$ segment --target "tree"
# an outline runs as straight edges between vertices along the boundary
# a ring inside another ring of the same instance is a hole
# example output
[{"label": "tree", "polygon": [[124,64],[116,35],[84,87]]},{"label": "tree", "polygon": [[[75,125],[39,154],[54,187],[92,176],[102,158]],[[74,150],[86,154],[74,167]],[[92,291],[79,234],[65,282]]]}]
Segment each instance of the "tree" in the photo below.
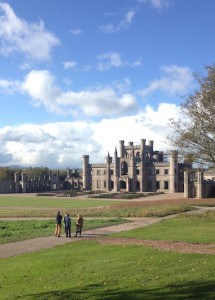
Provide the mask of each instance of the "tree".
[{"label": "tree", "polygon": [[185,97],[185,102],[180,106],[181,116],[178,120],[170,119],[170,125],[174,130],[174,134],[168,138],[172,145],[176,146],[182,154],[192,156],[192,160],[201,164],[214,165],[215,163],[215,64],[210,66],[206,66],[207,76],[195,73],[194,76],[199,86],[197,90]]}]

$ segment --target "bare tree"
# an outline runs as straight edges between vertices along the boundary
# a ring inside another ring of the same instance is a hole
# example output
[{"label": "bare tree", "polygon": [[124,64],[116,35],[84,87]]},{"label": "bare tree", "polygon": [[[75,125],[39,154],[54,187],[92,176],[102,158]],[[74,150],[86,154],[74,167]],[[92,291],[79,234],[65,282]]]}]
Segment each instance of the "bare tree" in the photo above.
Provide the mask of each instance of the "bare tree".
[{"label": "bare tree", "polygon": [[170,119],[170,125],[174,130],[174,135],[167,137],[171,144],[179,148],[180,152],[185,155],[189,154],[195,162],[202,164],[213,165],[215,164],[215,65],[206,66],[207,76],[195,73],[194,76],[199,86],[198,90],[195,90],[192,94],[185,96],[185,101],[181,106],[181,115],[179,120]]}]

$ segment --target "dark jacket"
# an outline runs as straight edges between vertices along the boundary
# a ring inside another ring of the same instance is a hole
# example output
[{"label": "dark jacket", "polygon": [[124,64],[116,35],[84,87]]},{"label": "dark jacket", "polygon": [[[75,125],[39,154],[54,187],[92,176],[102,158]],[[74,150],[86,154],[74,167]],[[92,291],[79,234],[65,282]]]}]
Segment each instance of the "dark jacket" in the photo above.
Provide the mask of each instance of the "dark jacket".
[{"label": "dark jacket", "polygon": [[71,227],[71,220],[69,216],[65,216],[64,219],[65,228],[66,227]]},{"label": "dark jacket", "polygon": [[56,216],[56,224],[57,224],[61,225],[62,217],[59,212]]}]

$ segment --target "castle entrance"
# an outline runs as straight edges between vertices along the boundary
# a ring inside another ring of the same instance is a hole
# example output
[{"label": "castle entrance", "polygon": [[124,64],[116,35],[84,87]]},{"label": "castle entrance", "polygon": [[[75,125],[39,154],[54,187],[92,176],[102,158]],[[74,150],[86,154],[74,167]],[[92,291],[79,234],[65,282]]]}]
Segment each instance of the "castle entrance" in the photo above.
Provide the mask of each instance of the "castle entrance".
[{"label": "castle entrance", "polygon": [[120,181],[120,189],[126,189],[126,182],[124,181]]}]

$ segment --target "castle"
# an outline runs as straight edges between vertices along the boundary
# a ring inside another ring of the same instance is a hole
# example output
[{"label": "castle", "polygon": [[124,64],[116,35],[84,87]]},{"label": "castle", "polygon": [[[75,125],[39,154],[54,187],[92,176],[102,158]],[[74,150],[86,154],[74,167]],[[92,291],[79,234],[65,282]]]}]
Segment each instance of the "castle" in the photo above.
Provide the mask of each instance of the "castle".
[{"label": "castle", "polygon": [[105,163],[97,164],[89,164],[89,155],[84,155],[82,158],[83,174],[82,172],[83,189],[89,189],[110,192],[110,191],[117,192],[125,191],[128,192],[150,192],[161,191],[173,193],[176,192],[183,192],[183,187],[184,179],[183,172],[185,168],[185,163],[178,163],[178,155],[177,151],[171,151],[169,155],[169,161],[165,159],[162,151],[154,151],[154,144],[151,140],[147,145],[145,139],[140,139],[140,145],[134,145],[132,141],[125,145],[123,140],[119,141],[119,155],[116,147],[112,158],[108,153]]},{"label": "castle", "polygon": [[53,191],[72,190],[89,190],[105,192],[157,192],[174,193],[179,192],[184,193],[184,198],[206,198],[212,194],[215,194],[215,170],[203,172],[203,170],[198,170],[192,169],[192,165],[185,161],[179,164],[178,151],[170,151],[168,155],[164,155],[163,151],[154,151],[154,143],[151,139],[147,144],[145,139],[141,139],[139,145],[134,145],[132,141],[125,145],[124,140],[119,140],[119,155],[116,147],[112,158],[108,153],[104,163],[90,164],[89,155],[83,155],[82,160],[82,173],[68,169],[65,177],[60,176],[58,171],[56,175],[50,171],[48,176],[36,178],[28,178],[25,172],[19,173],[15,172],[13,181],[0,181],[0,193],[36,193]]}]

